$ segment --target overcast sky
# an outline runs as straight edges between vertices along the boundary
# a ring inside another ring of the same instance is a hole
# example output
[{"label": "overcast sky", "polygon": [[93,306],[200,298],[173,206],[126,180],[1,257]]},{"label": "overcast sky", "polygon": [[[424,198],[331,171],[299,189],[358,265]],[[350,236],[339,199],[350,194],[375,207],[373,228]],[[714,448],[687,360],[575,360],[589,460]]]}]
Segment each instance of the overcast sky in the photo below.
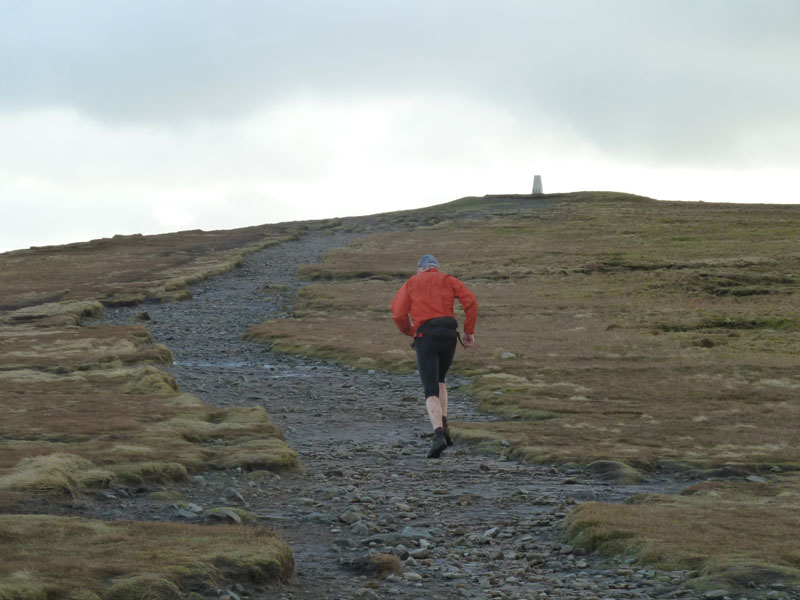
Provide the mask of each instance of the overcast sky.
[{"label": "overcast sky", "polygon": [[542,174],[545,192],[612,190],[678,200],[800,203],[800,0],[0,0],[0,250],[134,233],[227,228],[290,220],[366,214],[425,206],[469,195],[530,192],[534,174]]}]

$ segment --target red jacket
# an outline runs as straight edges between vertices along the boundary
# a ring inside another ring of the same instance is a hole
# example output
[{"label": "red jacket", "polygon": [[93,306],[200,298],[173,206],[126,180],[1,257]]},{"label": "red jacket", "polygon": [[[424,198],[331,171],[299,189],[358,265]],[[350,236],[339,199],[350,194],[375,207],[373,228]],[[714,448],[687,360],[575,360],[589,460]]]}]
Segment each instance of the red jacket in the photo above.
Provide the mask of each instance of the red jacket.
[{"label": "red jacket", "polygon": [[473,334],[477,317],[477,299],[467,286],[457,278],[434,269],[429,269],[411,277],[396,294],[391,305],[394,322],[402,333],[413,336],[419,324],[432,318],[449,316],[454,318],[454,300],[458,299],[465,312],[466,318],[463,331],[468,334]]}]

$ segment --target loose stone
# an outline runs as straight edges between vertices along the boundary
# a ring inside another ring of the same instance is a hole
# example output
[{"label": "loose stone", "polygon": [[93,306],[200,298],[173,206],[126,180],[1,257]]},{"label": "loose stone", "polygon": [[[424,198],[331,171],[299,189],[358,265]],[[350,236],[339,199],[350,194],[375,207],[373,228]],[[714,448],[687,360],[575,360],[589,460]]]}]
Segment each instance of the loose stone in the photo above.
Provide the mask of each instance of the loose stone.
[{"label": "loose stone", "polygon": [[369,534],[369,528],[363,521],[359,520],[351,525],[350,530],[354,535],[361,536]]}]

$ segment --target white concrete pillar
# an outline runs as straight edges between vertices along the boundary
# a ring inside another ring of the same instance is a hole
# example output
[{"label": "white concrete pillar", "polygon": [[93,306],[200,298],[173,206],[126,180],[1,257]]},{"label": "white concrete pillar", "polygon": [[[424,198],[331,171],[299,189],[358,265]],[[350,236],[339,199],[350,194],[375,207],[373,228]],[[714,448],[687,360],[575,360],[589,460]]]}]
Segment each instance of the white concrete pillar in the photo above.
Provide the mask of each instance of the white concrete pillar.
[{"label": "white concrete pillar", "polygon": [[535,175],[534,177],[532,195],[539,196],[543,195],[542,179],[540,175]]}]

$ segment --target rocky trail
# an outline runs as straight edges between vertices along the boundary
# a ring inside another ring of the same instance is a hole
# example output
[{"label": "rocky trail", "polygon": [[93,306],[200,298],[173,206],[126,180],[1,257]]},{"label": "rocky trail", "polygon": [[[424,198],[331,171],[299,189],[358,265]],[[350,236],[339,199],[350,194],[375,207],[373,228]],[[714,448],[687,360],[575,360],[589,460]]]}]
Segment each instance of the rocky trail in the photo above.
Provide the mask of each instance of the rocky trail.
[{"label": "rocky trail", "polygon": [[[352,369],[324,361],[272,353],[267,347],[240,340],[247,326],[287,314],[299,285],[296,268],[320,261],[328,249],[347,244],[355,235],[313,232],[298,240],[265,249],[248,257],[239,269],[195,286],[191,301],[107,310],[107,321],[130,324],[146,310],[151,320],[144,321],[156,340],[174,352],[174,366],[169,369],[181,388],[218,407],[263,405],[302,460],[304,470],[275,477],[254,477],[242,471],[209,471],[177,485],[187,503],[179,506],[153,500],[143,493],[118,491],[103,494],[85,511],[111,518],[202,521],[209,508],[240,505],[286,537],[295,554],[296,576],[289,584],[264,589],[244,582],[219,591],[219,598],[341,599],[560,598],[701,598],[681,588],[688,572],[658,572],[623,561],[582,554],[562,542],[559,525],[572,504],[587,500],[620,501],[637,492],[676,492],[688,483],[663,479],[632,487],[611,484],[559,466],[523,465],[496,455],[484,455],[458,442],[437,460],[426,460],[430,431],[418,376]],[[379,579],[364,572],[360,558],[381,551],[399,557],[404,572]],[[459,392],[460,379],[454,377],[450,382],[450,416],[453,421],[492,418],[475,411],[473,400]],[[398,334],[397,344],[408,343]]]}]

